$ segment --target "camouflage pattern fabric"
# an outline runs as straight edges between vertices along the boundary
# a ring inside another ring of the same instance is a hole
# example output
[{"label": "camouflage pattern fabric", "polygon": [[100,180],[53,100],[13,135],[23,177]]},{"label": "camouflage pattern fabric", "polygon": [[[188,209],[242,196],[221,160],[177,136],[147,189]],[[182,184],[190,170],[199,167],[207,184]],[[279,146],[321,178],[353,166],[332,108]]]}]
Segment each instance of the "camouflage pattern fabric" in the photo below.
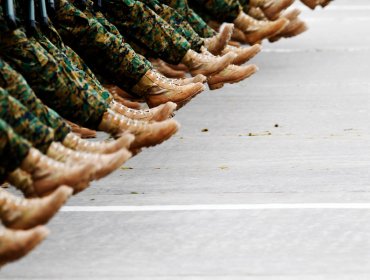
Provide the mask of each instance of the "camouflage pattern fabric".
[{"label": "camouflage pattern fabric", "polygon": [[12,172],[19,167],[27,155],[31,147],[30,143],[15,133],[11,127],[4,120],[0,119],[0,182],[4,182],[8,174]]},{"label": "camouflage pattern fabric", "polygon": [[4,61],[0,58],[0,87],[6,90],[9,94],[20,102],[45,125],[53,129],[54,130],[55,140],[62,142],[66,136],[70,131],[69,127],[57,113],[53,110],[47,107],[38,99],[33,91],[29,86],[23,77],[13,69]]},{"label": "camouflage pattern fabric", "polygon": [[181,15],[174,9],[164,4],[160,4],[155,10],[155,12],[180,34],[190,43],[191,47],[194,51],[199,52],[204,44],[204,39],[200,37],[182,15]]},{"label": "camouflage pattern fabric", "polygon": [[137,55],[133,49],[119,37],[110,32],[94,17],[85,13],[66,0],[60,0],[57,10],[57,14],[54,21],[54,25],[62,37],[64,42],[80,55],[83,59],[94,72],[102,76],[110,76],[118,86],[127,90],[131,89],[136,84],[137,84],[146,72],[151,69],[151,64],[143,60],[141,56]]},{"label": "camouflage pattern fabric", "polygon": [[[35,92],[38,97],[48,106],[56,111],[64,118],[86,127],[96,129],[100,123],[104,113],[108,109],[108,104],[101,98],[97,98],[98,94],[90,94],[78,80],[75,72],[59,64],[40,44],[34,37],[28,38],[22,28],[11,31],[5,31],[0,33],[0,54],[14,69],[23,75],[28,83]],[[0,28],[6,24],[0,12]]]},{"label": "camouflage pattern fabric", "polygon": [[221,23],[226,22],[234,22],[234,21],[243,9],[241,5],[238,0],[189,0],[189,5],[194,9],[196,13],[200,14],[203,18],[207,17],[207,21],[210,19]]},{"label": "camouflage pattern fabric", "polygon": [[[109,92],[104,88],[98,79],[88,66],[85,63],[81,57],[73,50],[69,47],[64,44],[61,37],[50,21],[50,25],[48,29],[43,31],[44,34],[39,34],[40,40],[44,42],[54,50],[58,55],[63,57],[63,59],[68,65],[74,69],[80,80],[84,80],[104,99],[109,103],[113,98]],[[53,45],[59,49],[55,51]],[[51,46],[48,41],[49,39],[52,44]]]},{"label": "camouflage pattern fabric", "polygon": [[215,36],[217,33],[210,27],[208,25],[194,10],[189,7],[188,2],[187,0],[160,0],[160,2],[174,9],[190,24],[193,29],[200,37],[205,38],[209,38]]},{"label": "camouflage pattern fabric", "polygon": [[44,153],[45,153],[51,144],[54,140],[54,134],[53,130],[45,125],[36,117],[32,113],[16,99],[9,95],[7,91],[1,88],[0,89],[0,118],[10,125],[15,132],[19,135],[26,139],[35,147]]},{"label": "camouflage pattern fabric", "polygon": [[104,14],[109,22],[115,25],[124,37],[133,42],[142,48],[147,48],[150,56],[156,58],[160,58],[165,61],[174,64],[179,64],[186,53],[191,47],[190,43],[173,28],[163,19],[151,9],[143,3],[135,0],[104,0]]}]

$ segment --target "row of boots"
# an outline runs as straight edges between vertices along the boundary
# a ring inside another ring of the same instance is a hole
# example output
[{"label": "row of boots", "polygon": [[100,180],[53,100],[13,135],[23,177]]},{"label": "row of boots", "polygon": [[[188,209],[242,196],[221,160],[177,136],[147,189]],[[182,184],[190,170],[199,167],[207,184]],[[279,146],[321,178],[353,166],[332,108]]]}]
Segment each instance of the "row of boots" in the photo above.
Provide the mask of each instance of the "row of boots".
[{"label": "row of boots", "polygon": [[[45,225],[66,202],[71,195],[79,193],[88,187],[92,181],[103,178],[111,173],[144,148],[157,145],[167,140],[178,131],[180,124],[172,118],[177,110],[184,106],[197,95],[205,90],[205,82],[211,90],[222,88],[225,83],[236,83],[253,75],[258,69],[255,64],[243,65],[261,51],[261,41],[268,39],[273,42],[283,38],[295,36],[305,31],[308,27],[299,18],[300,11],[296,9],[286,10],[293,4],[294,0],[250,0],[250,7],[248,11],[242,11],[233,23],[210,23],[218,32],[215,36],[205,40],[205,45],[200,54],[190,49],[186,54],[179,65],[172,65],[157,59],[151,61],[155,69],[148,71],[132,90],[137,99],[131,97],[115,85],[105,85],[114,97],[99,124],[99,129],[112,135],[115,139],[108,142],[91,142],[81,138],[94,138],[97,132],[70,123],[74,132],[67,135],[62,143],[53,142],[45,154],[32,147],[19,167],[8,176],[7,182],[22,192],[25,198],[20,198],[0,188],[0,219],[5,228],[0,231],[0,266],[23,257],[48,236],[49,232]],[[330,0],[300,0],[312,9],[318,6],[326,7]],[[140,102],[145,102],[149,108],[142,110]],[[240,46],[247,43],[251,46]]]}]

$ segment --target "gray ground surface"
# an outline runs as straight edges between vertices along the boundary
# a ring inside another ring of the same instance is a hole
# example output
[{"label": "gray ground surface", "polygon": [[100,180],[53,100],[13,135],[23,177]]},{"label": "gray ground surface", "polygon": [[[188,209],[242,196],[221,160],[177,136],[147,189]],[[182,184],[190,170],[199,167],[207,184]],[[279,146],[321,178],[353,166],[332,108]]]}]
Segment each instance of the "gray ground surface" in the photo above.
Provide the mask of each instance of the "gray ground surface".
[{"label": "gray ground surface", "polygon": [[[304,9],[303,17],[307,19],[311,30],[300,37],[265,46],[265,51],[253,61],[260,66],[260,72],[249,80],[212,92],[205,92],[178,113],[177,118],[183,127],[176,137],[161,146],[145,151],[125,165],[133,169],[121,169],[71,200],[69,206],[231,204],[300,203],[370,203],[370,112],[370,3],[365,0],[347,1],[339,0],[326,10],[313,12]],[[160,279],[215,280],[236,279],[302,280],[323,279],[370,279],[370,210],[330,209],[298,209],[115,212],[61,212],[49,225],[53,235],[28,257],[17,263],[6,266],[0,273],[0,279]],[[205,127],[210,131],[201,132]]]}]

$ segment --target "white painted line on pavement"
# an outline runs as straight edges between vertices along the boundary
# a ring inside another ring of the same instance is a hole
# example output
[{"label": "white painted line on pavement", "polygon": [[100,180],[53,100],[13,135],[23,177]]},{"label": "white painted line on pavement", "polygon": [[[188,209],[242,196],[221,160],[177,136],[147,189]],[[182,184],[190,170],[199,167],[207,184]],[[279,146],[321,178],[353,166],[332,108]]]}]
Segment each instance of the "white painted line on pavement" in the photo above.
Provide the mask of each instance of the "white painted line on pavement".
[{"label": "white painted line on pavement", "polygon": [[222,204],[208,205],[204,204],[198,205],[154,205],[132,206],[66,206],[61,209],[62,212],[149,212],[172,211],[208,211],[231,210],[288,210],[311,209],[366,209],[370,210],[370,203],[304,203],[292,204],[286,203],[288,204]]}]

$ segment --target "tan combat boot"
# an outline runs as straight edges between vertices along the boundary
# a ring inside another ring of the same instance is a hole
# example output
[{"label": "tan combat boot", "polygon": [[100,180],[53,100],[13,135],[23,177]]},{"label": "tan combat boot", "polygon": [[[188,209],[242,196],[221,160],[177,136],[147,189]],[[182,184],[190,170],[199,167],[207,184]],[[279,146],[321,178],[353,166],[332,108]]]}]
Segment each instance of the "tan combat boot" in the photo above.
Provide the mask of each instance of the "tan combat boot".
[{"label": "tan combat boot", "polygon": [[254,74],[258,70],[257,66],[252,64],[252,65],[241,66],[231,65],[229,66],[224,70],[217,74],[208,77],[208,84],[210,89],[213,90],[223,87],[224,83],[229,83],[231,84],[236,83],[245,79],[249,77]]},{"label": "tan combat boot", "polygon": [[21,191],[26,198],[38,197],[38,196],[33,186],[33,181],[31,175],[25,171],[19,168],[18,168],[9,174],[6,180],[9,183],[16,188]]},{"label": "tan combat boot", "polygon": [[204,45],[211,53],[215,55],[219,55],[221,52],[227,45],[231,38],[234,29],[234,25],[230,23],[223,23],[219,29],[219,33],[212,37],[204,40]]},{"label": "tan combat boot", "polygon": [[188,67],[190,72],[192,76],[199,74],[205,75],[206,76],[214,74],[219,72],[226,68],[234,59],[236,55],[228,52],[228,54],[221,57],[210,56],[198,53],[192,50],[189,50],[181,61]]},{"label": "tan combat boot", "polygon": [[268,39],[271,42],[275,42],[282,38],[288,38],[296,36],[308,30],[308,28],[306,24],[298,18],[301,12],[299,9],[294,9],[292,10],[287,12],[282,15],[290,21],[288,25],[277,35]]},{"label": "tan combat boot", "polygon": [[248,43],[246,40],[244,32],[242,31],[238,28],[234,28],[234,32],[233,32],[231,40],[237,42],[241,44],[245,44]]},{"label": "tan combat boot", "polygon": [[26,231],[20,230],[16,230],[0,229],[0,267],[7,263],[18,260],[26,255],[47,237],[49,233],[49,231],[46,227],[42,226],[37,227]]},{"label": "tan combat boot", "polygon": [[106,154],[113,153],[120,150],[126,148],[127,150],[135,137],[129,133],[124,133],[117,139],[113,141],[107,142],[94,142],[85,140],[70,132],[63,141],[62,144],[68,148],[73,150],[86,152],[93,153]]},{"label": "tan combat boot", "polygon": [[313,10],[318,6],[320,6],[324,8],[325,7],[329,4],[330,4],[331,0],[301,0],[301,2]]},{"label": "tan combat boot", "polygon": [[294,0],[250,0],[250,5],[253,7],[257,7],[261,9],[268,19],[273,20],[277,20],[275,19],[279,18],[281,12],[286,9],[294,3]]},{"label": "tan combat boot", "polygon": [[182,78],[186,76],[186,71],[176,70],[168,66],[165,62],[160,59],[151,59],[150,61],[155,69],[165,76],[171,78]]},{"label": "tan combat boot", "polygon": [[172,81],[174,84],[182,86],[185,85],[197,83],[202,83],[202,84],[206,82],[207,81],[207,77],[201,74],[199,74],[195,76],[194,77],[178,79],[172,79]]},{"label": "tan combat boot", "polygon": [[313,10],[317,7],[315,6],[318,6],[320,5],[320,1],[318,0],[301,0],[301,2],[311,9]]},{"label": "tan combat boot", "polygon": [[182,86],[178,86],[173,83],[168,82],[169,79],[161,78],[153,71],[148,71],[141,79],[132,89],[134,93],[144,97],[147,103],[150,108],[169,102],[173,102],[177,104],[177,109],[179,109],[187,103],[194,97],[205,89],[204,85],[200,83],[190,84]]},{"label": "tan combat boot", "polygon": [[97,131],[86,128],[80,126],[74,123],[67,120],[65,120],[71,128],[72,132],[76,134],[83,139],[94,138],[96,138],[96,132]]},{"label": "tan combat boot", "polygon": [[264,21],[268,20],[268,19],[262,10],[258,7],[249,6],[247,14],[253,18],[257,20],[264,20]]},{"label": "tan combat boot", "polygon": [[102,121],[99,126],[99,129],[104,131],[113,135],[117,135],[124,131],[128,131],[135,135],[135,141],[131,144],[130,149],[139,149],[145,147],[155,146],[163,142],[168,139],[174,134],[176,133],[179,128],[179,123],[172,119],[167,120],[160,122],[155,122],[151,123],[135,120],[130,119],[116,113],[110,110],[108,110],[104,115]]},{"label": "tan combat boot", "polygon": [[121,166],[131,157],[131,153],[125,149],[122,149],[113,153],[107,154],[95,154],[84,152],[77,152],[73,150],[67,148],[61,144],[54,141],[50,146],[47,152],[47,156],[55,160],[66,163],[87,162],[93,162],[94,165],[91,171],[93,171],[95,180],[101,179],[114,171]]},{"label": "tan combat boot", "polygon": [[168,66],[173,69],[176,70],[180,71],[189,72],[189,70],[187,66],[182,63],[176,65],[172,64],[166,62],[167,66]]},{"label": "tan combat boot", "polygon": [[174,84],[180,86],[182,86],[190,84],[201,83],[205,83],[207,79],[207,77],[201,74],[199,74],[193,77],[187,78],[178,78],[180,79],[168,78],[166,77],[156,71],[153,71],[153,72],[160,80],[164,80],[170,84]]},{"label": "tan combat boot", "polygon": [[24,199],[15,196],[9,193],[4,190],[0,190],[0,219],[5,226],[12,229],[21,229],[26,230],[37,226],[46,224],[58,211],[67,200],[72,195],[73,191],[70,187],[65,186],[61,186],[47,196],[42,198]]},{"label": "tan combat boot", "polygon": [[137,110],[129,108],[117,102],[113,101],[110,104],[110,109],[117,113],[118,113],[132,119],[147,121],[162,121],[167,119],[171,117],[176,109],[177,108],[177,104],[170,102],[165,103],[147,110]]},{"label": "tan combat boot", "polygon": [[45,156],[35,149],[31,148],[28,154],[21,164],[20,168],[30,174],[33,182],[33,187],[38,196],[44,196],[58,188],[61,185],[67,185],[72,187],[75,193],[79,192],[86,188],[95,175],[94,172],[94,163],[88,162],[79,162],[73,165],[60,163]]},{"label": "tan combat boot", "polygon": [[261,51],[262,47],[258,44],[256,44],[250,47],[241,47],[239,48],[231,46],[227,46],[222,52],[223,54],[228,52],[232,52],[238,55],[237,56],[234,60],[233,63],[235,65],[241,65],[245,63],[251,59],[257,54]]},{"label": "tan combat boot", "polygon": [[256,20],[243,12],[242,11],[234,22],[235,26],[243,31],[245,35],[245,40],[251,45],[261,42],[263,39],[267,39],[281,32],[289,23],[288,19],[282,18],[275,21],[260,21]]},{"label": "tan combat boot", "polygon": [[319,0],[319,3],[322,8],[324,8],[328,5],[329,5],[332,0]]}]

